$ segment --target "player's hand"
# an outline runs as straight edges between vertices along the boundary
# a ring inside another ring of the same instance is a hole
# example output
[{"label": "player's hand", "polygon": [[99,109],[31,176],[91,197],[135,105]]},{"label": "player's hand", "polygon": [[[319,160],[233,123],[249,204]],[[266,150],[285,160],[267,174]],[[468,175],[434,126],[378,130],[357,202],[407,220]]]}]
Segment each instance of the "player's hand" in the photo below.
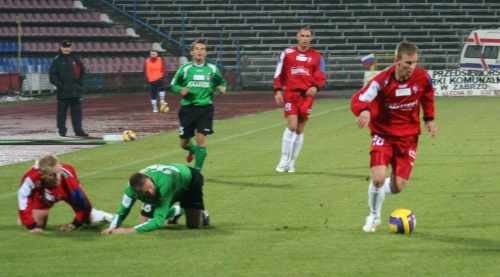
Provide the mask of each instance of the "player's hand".
[{"label": "player's hand", "polygon": [[41,228],[37,228],[39,227],[32,229],[27,232],[32,233],[39,233],[43,232],[43,229]]},{"label": "player's hand", "polygon": [[64,224],[59,226],[60,231],[72,231],[76,229],[76,226],[72,224]]},{"label": "player's hand", "polygon": [[431,133],[431,137],[433,138],[437,136],[437,132],[438,132],[436,124],[432,121],[427,121],[426,123],[425,121],[425,126],[426,130],[430,132]]},{"label": "player's hand", "polygon": [[226,88],[222,86],[219,86],[217,87],[221,94],[224,94],[226,92]]},{"label": "player's hand", "polygon": [[106,235],[112,234],[112,232],[116,229],[114,228],[109,228],[104,230],[100,233]]},{"label": "player's hand", "polygon": [[110,230],[111,229],[111,232],[107,234],[128,234],[135,233],[137,232],[135,228],[119,228],[115,229],[112,228],[106,230]]},{"label": "player's hand", "polygon": [[279,105],[281,105],[282,104],[284,100],[283,101],[283,96],[282,92],[278,90],[278,91],[275,92],[275,97],[274,95],[275,101],[275,103]]},{"label": "player's hand", "polygon": [[310,87],[305,93],[305,96],[309,96],[311,97],[315,95],[318,89],[317,88],[313,86],[314,87]]},{"label": "player's hand", "polygon": [[183,97],[184,96],[188,93],[188,88],[187,87],[183,87],[185,88],[181,89],[180,93]]},{"label": "player's hand", "polygon": [[367,126],[368,126],[369,123],[371,119],[371,115],[370,111],[366,110],[364,111],[362,111],[359,116],[357,122],[357,124],[359,128],[363,128]]}]

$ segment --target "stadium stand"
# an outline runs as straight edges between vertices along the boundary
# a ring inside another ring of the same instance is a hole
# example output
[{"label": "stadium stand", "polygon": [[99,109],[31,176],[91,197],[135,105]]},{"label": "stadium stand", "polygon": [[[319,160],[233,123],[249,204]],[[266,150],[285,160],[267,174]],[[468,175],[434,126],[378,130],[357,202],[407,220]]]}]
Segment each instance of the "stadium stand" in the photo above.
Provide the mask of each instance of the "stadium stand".
[{"label": "stadium stand", "polygon": [[[139,19],[174,39],[181,41],[184,20],[185,39],[187,43],[199,37],[205,38],[209,45],[210,57],[230,68],[235,68],[237,63],[237,39],[240,45],[241,79],[244,84],[270,89],[276,62],[282,50],[287,46],[296,44],[295,34],[301,26],[310,27],[314,32],[313,47],[323,53],[329,82],[328,86],[334,88],[359,87],[363,80],[363,73],[369,69],[361,65],[360,59],[369,54],[392,54],[397,43],[404,39],[415,42],[421,50],[420,64],[427,69],[448,69],[457,68],[462,43],[472,29],[498,27],[500,14],[500,3],[496,0],[452,0],[448,1],[434,0],[377,0],[361,1],[331,0],[327,1],[307,0],[214,0],[151,0],[145,1],[123,0],[108,1],[132,15],[136,3],[136,13]],[[75,51],[83,54],[88,59],[90,72],[107,72],[120,68],[125,72],[143,71],[137,57],[147,57],[147,51],[153,47],[176,59],[168,71],[175,71],[179,63],[180,47],[165,41],[152,45],[151,41],[159,41],[157,36],[128,29],[134,22],[98,1],[43,0],[33,1],[15,0],[0,0],[0,58],[0,72],[11,69],[13,62],[9,60],[9,65],[3,64],[3,58],[12,58],[18,49],[15,16],[23,17],[23,40],[20,51],[29,58],[51,58],[59,47],[57,43],[63,38],[71,38],[74,43]],[[100,62],[113,63],[113,66],[90,62],[92,58],[106,58]],[[223,37],[221,50],[219,38],[221,32]],[[215,55],[223,50],[223,57]]]},{"label": "stadium stand", "polygon": [[[17,74],[20,69],[23,74],[37,71],[48,72],[51,60],[59,52],[59,42],[64,39],[70,39],[73,43],[73,52],[78,53],[80,57],[86,56],[95,57],[110,57],[101,61],[108,63],[115,57],[122,60],[126,56],[146,56],[150,49],[156,49],[165,52],[160,43],[153,43],[143,39],[130,27],[130,22],[115,24],[108,15],[97,10],[88,10],[81,1],[57,0],[35,0],[31,1],[15,0],[0,0],[0,74],[9,72]],[[103,65],[98,63],[86,65],[90,72],[100,72],[107,73],[113,70],[119,71],[116,65]],[[17,21],[20,20],[22,25],[22,42],[20,45],[17,40],[18,34]],[[127,70],[141,73],[143,67],[133,64]],[[18,67],[18,49],[21,53],[21,66]]]},{"label": "stadium stand", "polygon": [[[213,45],[212,50],[219,51],[219,31],[223,32],[224,65],[236,66],[236,40],[238,36],[244,49],[241,54],[247,59],[247,64],[241,71],[242,79],[248,83],[271,87],[276,59],[285,46],[296,44],[295,36],[298,29],[304,25],[313,29],[315,38],[312,46],[324,54],[330,86],[347,87],[358,87],[363,79],[363,72],[368,69],[361,66],[360,58],[371,53],[384,54],[393,53],[396,43],[404,39],[417,43],[421,50],[421,65],[427,69],[446,69],[457,68],[460,49],[466,35],[474,28],[486,28],[497,27],[500,14],[500,3],[496,0],[481,0],[477,1],[455,0],[446,1],[432,0],[411,1],[397,0],[345,1],[341,0],[319,1],[271,0],[205,0],[201,5],[199,1],[187,0],[175,0],[171,1],[146,1],[137,6],[137,14],[140,19],[177,40],[182,36],[182,12],[184,12],[186,42],[202,36]],[[127,12],[132,12],[134,8],[134,0],[114,0],[113,3]]]}]

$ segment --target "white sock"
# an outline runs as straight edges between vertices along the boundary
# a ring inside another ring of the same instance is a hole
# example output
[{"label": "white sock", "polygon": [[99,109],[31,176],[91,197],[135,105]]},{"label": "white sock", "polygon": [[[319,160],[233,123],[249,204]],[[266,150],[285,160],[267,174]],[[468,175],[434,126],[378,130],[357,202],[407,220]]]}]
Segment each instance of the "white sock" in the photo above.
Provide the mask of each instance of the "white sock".
[{"label": "white sock", "polygon": [[389,177],[388,176],[385,180],[383,188],[384,188],[385,195],[386,194],[392,194],[391,188],[390,183],[391,185],[391,178]]},{"label": "white sock", "polygon": [[157,108],[157,101],[155,98],[154,100],[152,99],[151,98],[151,102],[153,109]]},{"label": "white sock", "polygon": [[166,103],[165,100],[165,91],[160,91],[159,93],[160,101],[162,104]]},{"label": "white sock", "polygon": [[104,214],[100,211],[93,208],[92,208],[90,216],[91,223],[100,222],[102,222],[104,217]]},{"label": "white sock", "polygon": [[288,160],[288,156],[291,148],[295,139],[296,133],[291,131],[287,128],[286,128],[283,135],[282,150],[281,158],[280,163],[286,163]]},{"label": "white sock", "polygon": [[371,214],[373,214],[376,218],[380,218],[381,216],[381,211],[382,205],[385,199],[385,192],[383,187],[381,188],[377,188],[373,185],[372,181],[369,186],[368,195],[368,200]]},{"label": "white sock", "polygon": [[304,140],[304,135],[303,133],[301,134],[296,136],[291,150],[290,159],[288,163],[288,164],[290,167],[294,167],[294,165],[295,161],[299,154]]}]

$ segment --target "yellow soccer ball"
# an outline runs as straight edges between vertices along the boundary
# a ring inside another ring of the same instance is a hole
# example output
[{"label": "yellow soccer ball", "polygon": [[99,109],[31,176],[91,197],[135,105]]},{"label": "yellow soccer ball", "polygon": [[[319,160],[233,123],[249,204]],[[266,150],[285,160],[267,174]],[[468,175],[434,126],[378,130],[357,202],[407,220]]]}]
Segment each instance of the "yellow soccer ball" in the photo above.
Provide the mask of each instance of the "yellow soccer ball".
[{"label": "yellow soccer ball", "polygon": [[127,142],[131,142],[135,140],[136,139],[136,135],[134,131],[130,130],[126,130],[128,131],[123,132],[123,140]]},{"label": "yellow soccer ball", "polygon": [[170,109],[169,108],[168,104],[163,104],[162,106],[161,104],[160,111],[163,113],[168,113]]},{"label": "yellow soccer ball", "polygon": [[391,213],[389,220],[389,224],[390,228],[394,233],[409,234],[413,231],[417,224],[417,220],[413,212],[407,209],[397,209]]}]

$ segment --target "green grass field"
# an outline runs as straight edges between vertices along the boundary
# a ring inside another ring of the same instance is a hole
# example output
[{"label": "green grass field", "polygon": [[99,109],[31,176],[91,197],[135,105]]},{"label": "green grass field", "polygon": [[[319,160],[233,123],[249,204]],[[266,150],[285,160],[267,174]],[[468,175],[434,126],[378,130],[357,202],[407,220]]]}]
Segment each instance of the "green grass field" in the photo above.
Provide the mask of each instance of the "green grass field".
[{"label": "green grass field", "polygon": [[[211,226],[202,230],[185,230],[183,218],[178,226],[167,226],[162,230],[141,234],[114,236],[100,235],[105,225],[86,226],[75,232],[61,233],[57,228],[58,224],[69,223],[74,214],[67,205],[59,202],[52,210],[47,230],[40,234],[28,234],[25,228],[17,225],[17,204],[16,191],[23,174],[34,162],[28,162],[0,167],[0,276],[314,276],[498,276],[500,269],[500,186],[500,98],[440,98],[436,100],[438,137],[432,140],[426,131],[421,137],[416,165],[408,184],[401,194],[387,196],[383,209],[384,222],[376,233],[363,233],[362,226],[368,213],[367,200],[370,137],[368,129],[358,130],[349,108],[349,99],[335,99],[319,101],[315,104],[312,117],[306,128],[304,145],[294,174],[275,172],[281,146],[281,139],[285,125],[281,109],[214,123],[216,133],[208,138],[208,155],[203,172],[206,182],[204,187],[206,208],[211,213]],[[179,149],[177,133],[172,132],[139,139],[132,143],[114,143],[59,156],[60,160],[75,166],[87,194],[96,208],[111,212],[116,212],[129,176],[134,172],[152,164],[165,162],[184,163],[185,152]],[[392,234],[387,223],[389,213],[397,208],[409,208],[417,215],[418,223],[414,233],[407,235]],[[136,224],[140,204],[136,206],[123,226],[130,227]]]}]

